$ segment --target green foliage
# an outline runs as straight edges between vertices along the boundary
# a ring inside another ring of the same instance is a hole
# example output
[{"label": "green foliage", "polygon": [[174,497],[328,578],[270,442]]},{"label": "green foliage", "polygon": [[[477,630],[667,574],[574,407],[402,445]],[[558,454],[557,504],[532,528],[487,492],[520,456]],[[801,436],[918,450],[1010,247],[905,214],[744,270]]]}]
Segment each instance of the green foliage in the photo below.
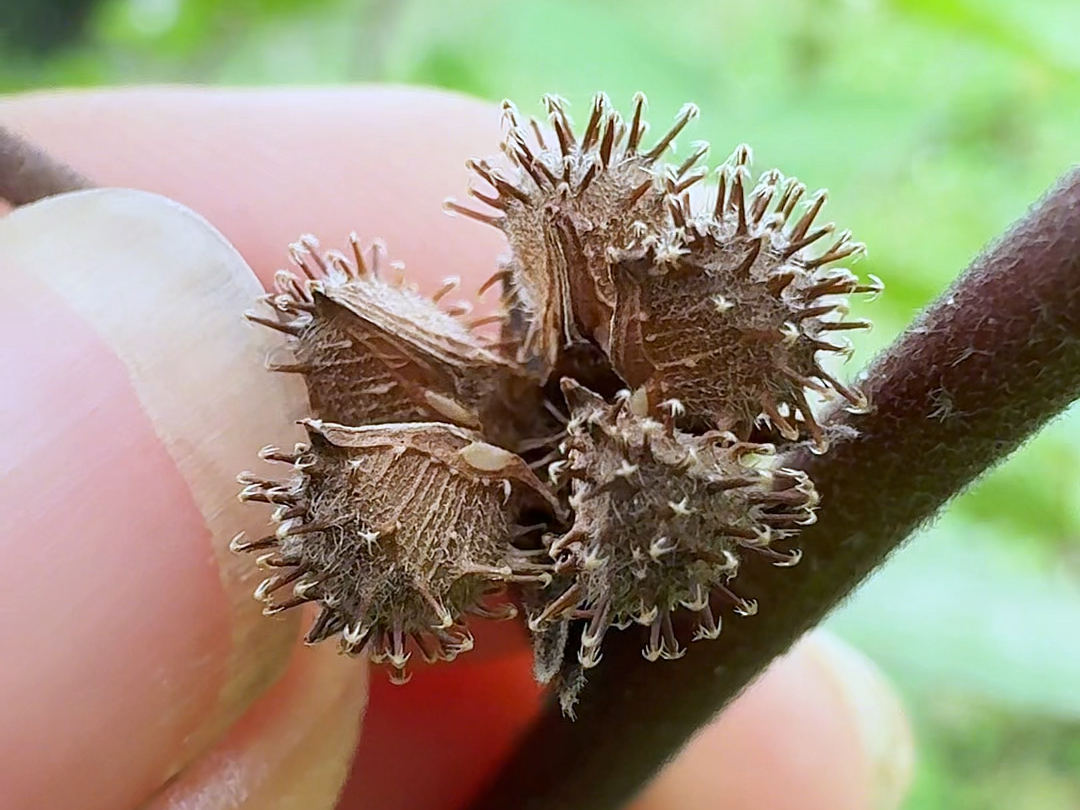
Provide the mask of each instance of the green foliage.
[{"label": "green foliage", "polygon": [[[565,0],[510,2],[487,0],[103,0],[91,20],[88,40],[40,62],[5,47],[0,89],[163,80],[252,83],[389,81],[442,86],[492,99],[514,98],[524,110],[552,89],[568,97],[580,114],[598,88],[625,106],[635,90],[644,90],[653,102],[651,117],[660,126],[688,99],[704,111],[689,137],[711,140],[718,161],[742,141],[754,145],[760,167],[774,166],[833,192],[828,212],[870,246],[869,256],[856,269],[883,277],[887,295],[864,312],[878,323],[853,368],[890,340],[979,250],[1077,157],[1080,140],[1080,7],[1072,0],[762,0],[746,3]],[[955,504],[948,519],[910,544],[834,618],[833,626],[870,653],[910,695],[921,747],[921,771],[910,809],[1080,807],[1080,647],[1080,545],[1080,416],[1075,412],[1059,421]]]}]

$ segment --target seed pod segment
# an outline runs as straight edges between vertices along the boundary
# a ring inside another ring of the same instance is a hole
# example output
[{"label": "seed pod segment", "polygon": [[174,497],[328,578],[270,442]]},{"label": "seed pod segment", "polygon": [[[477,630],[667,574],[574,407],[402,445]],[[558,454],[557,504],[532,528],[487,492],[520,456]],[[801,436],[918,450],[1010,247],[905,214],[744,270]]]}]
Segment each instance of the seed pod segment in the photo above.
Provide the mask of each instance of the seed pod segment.
[{"label": "seed pod segment", "polygon": [[642,117],[646,98],[637,93],[629,123],[612,109],[605,94],[595,96],[587,125],[579,137],[575,134],[563,100],[550,94],[544,98],[551,134],[544,134],[534,119],[524,127],[513,104],[503,102],[505,131],[501,147],[512,168],[508,173],[499,167],[500,159],[469,161],[470,169],[492,192],[470,189],[470,195],[501,213],[493,217],[448,201],[449,209],[494,225],[504,232],[513,251],[503,271],[509,309],[519,315],[514,321],[524,330],[520,360],[539,366],[544,377],[555,367],[562,349],[587,334],[604,346],[614,295],[608,266],[610,249],[629,249],[640,235],[658,228],[670,218],[664,202],[666,194],[683,191],[705,175],[693,168],[707,150],[706,144],[694,144],[689,157],[678,167],[668,168],[659,162],[675,138],[698,112],[694,105],[685,105],[670,129],[648,150],[640,145],[648,126]]},{"label": "seed pod segment", "polygon": [[[382,246],[375,242],[366,261],[356,234],[351,237],[353,259],[332,251],[323,256],[314,237],[304,237],[292,247],[291,258],[304,277],[283,270],[277,274],[274,292],[263,299],[277,317],[270,319],[249,315],[252,320],[286,333],[295,362],[269,366],[273,370],[303,374],[314,416],[332,423],[354,425],[409,421],[440,421],[483,431],[486,437],[513,448],[520,435],[536,429],[520,421],[531,410],[522,403],[533,401],[539,406],[539,387],[517,362],[494,351],[460,319],[439,308],[438,301],[419,294],[400,279],[393,283],[381,278]],[[437,299],[454,287],[449,282]]]},{"label": "seed pod segment", "polygon": [[552,594],[542,611],[534,614],[530,622],[535,628],[560,619],[587,619],[578,657],[586,669],[599,662],[601,641],[609,628],[635,622],[650,628],[644,655],[650,659],[679,657],[682,653],[671,622],[671,612],[682,606],[696,612],[700,622],[696,638],[714,638],[719,632],[719,620],[710,607],[711,594],[725,595],[740,613],[752,614],[757,606],[737,596],[727,585],[738,573],[741,551],[753,551],[783,566],[795,565],[801,554],[789,545],[801,526],[813,522],[817,495],[805,473],[778,467],[770,445],[750,444],[716,431],[697,436],[676,430],[672,416],[662,421],[635,414],[628,396],[613,405],[568,378],[561,383],[572,413],[565,445],[565,457],[553,474],[571,480],[570,504],[576,513],[571,529],[549,545],[559,574],[573,574],[572,584]]},{"label": "seed pod segment", "polygon": [[523,509],[553,512],[558,508],[548,491],[518,456],[485,442],[474,432],[437,422],[348,427],[308,419],[305,424],[310,440],[290,453],[267,447],[262,458],[291,465],[294,473],[285,481],[270,481],[245,473],[240,499],[275,503],[276,532],[253,542],[240,537],[233,541],[233,551],[264,551],[258,563],[277,572],[259,585],[255,596],[266,602],[269,615],[310,601],[322,607],[305,640],[311,644],[337,634],[343,651],[353,655],[367,649],[373,661],[390,663],[392,680],[403,683],[411,644],[428,660],[450,660],[473,645],[464,621],[468,615],[510,618],[514,610],[485,604],[509,583],[549,582],[549,568],[538,554],[516,550],[511,544],[514,524]]},{"label": "seed pod segment", "polygon": [[814,225],[825,199],[823,192],[812,197],[801,216],[794,215],[805,186],[774,171],[764,173],[755,187],[748,192],[750,150],[741,146],[721,170],[716,204],[711,211],[696,212],[687,197],[670,200],[674,228],[645,237],[648,252],[623,255],[613,268],[617,301],[611,327],[611,360],[620,376],[636,390],[646,412],[657,414],[665,401],[678,400],[686,411],[685,425],[733,431],[745,439],[756,422],[771,427],[770,439],[783,442],[809,436],[820,451],[827,441],[807,399],[808,392],[844,397],[853,408],[866,407],[864,395],[836,379],[821,364],[819,354],[848,354],[850,347],[838,333],[870,327],[868,321],[846,320],[848,294],[880,292],[880,282],[862,283],[846,269],[832,267],[834,263],[860,254],[863,248],[845,231],[827,241],[834,225]]}]

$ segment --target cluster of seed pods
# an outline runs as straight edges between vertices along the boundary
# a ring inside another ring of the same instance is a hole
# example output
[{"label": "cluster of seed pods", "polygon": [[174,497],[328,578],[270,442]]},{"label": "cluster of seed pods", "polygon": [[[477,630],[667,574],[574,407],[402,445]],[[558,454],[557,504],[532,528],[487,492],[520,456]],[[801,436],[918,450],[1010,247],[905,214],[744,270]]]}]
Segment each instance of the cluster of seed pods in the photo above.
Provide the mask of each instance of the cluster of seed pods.
[{"label": "cluster of seed pods", "polygon": [[749,616],[758,606],[738,595],[737,577],[744,554],[755,554],[781,567],[798,563],[797,532],[814,519],[818,495],[806,474],[783,466],[784,453],[800,444],[827,453],[829,436],[814,413],[829,398],[864,409],[864,397],[826,370],[827,356],[850,352],[842,332],[870,325],[847,317],[847,296],[881,290],[835,265],[862,250],[847,234],[817,223],[825,197],[772,170],[751,181],[749,149],[741,147],[718,169],[715,189],[706,188],[705,144],[696,143],[678,165],[663,160],[697,108],[684,106],[671,129],[646,149],[645,99],[638,94],[626,119],[598,94],[584,129],[576,135],[561,99],[548,96],[546,123],[523,120],[507,102],[500,155],[468,163],[479,184],[468,191],[482,211],[448,200],[447,209],[499,228],[510,246],[491,282],[503,287],[496,337],[440,303],[453,284],[427,298],[406,283],[400,268],[386,268],[380,244],[365,252],[354,235],[351,256],[321,250],[310,236],[292,247],[295,272],[281,271],[264,303],[269,313],[249,318],[285,334],[291,361],[270,368],[304,376],[309,396],[308,442],[288,451],[267,447],[262,458],[292,467],[281,481],[243,474],[241,499],[273,503],[276,531],[261,539],[236,538],[235,551],[260,551],[259,564],[274,571],[256,590],[270,614],[312,601],[320,607],[307,641],[337,637],[343,651],[388,662],[393,680],[407,681],[407,662],[415,651],[430,661],[451,659],[472,646],[467,617],[511,618],[523,607],[535,642],[537,678],[554,682],[568,713],[610,630],[640,632],[646,658],[677,658],[685,652],[671,614],[684,610],[696,616],[693,640],[719,636],[724,605]]}]

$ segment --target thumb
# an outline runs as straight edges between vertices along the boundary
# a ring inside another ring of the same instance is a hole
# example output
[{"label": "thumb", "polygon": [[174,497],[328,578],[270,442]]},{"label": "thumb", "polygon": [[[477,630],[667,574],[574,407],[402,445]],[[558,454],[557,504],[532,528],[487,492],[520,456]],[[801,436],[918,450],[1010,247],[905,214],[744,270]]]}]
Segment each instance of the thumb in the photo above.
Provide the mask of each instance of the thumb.
[{"label": "thumb", "polygon": [[[0,365],[4,379],[0,419],[7,427],[0,476],[0,509],[15,519],[0,541],[6,559],[20,572],[6,587],[0,618],[5,666],[0,669],[0,779],[8,808],[134,807],[190,769],[243,716],[249,748],[269,735],[280,750],[300,742],[312,714],[338,717],[353,739],[367,697],[363,666],[329,655],[292,670],[254,721],[245,716],[251,704],[286,669],[296,634],[296,619],[267,620],[251,596],[257,576],[250,563],[227,552],[228,541],[238,530],[261,531],[268,516],[237,501],[236,472],[251,466],[261,445],[294,441],[304,396],[294,382],[260,368],[273,337],[243,322],[241,315],[262,288],[238,254],[205,221],[172,201],[139,191],[95,190],[49,198],[0,220],[0,249],[9,308],[0,325]],[[259,767],[231,777],[234,792],[253,778],[268,779],[270,756],[265,751]],[[339,751],[341,777],[353,745]]]}]

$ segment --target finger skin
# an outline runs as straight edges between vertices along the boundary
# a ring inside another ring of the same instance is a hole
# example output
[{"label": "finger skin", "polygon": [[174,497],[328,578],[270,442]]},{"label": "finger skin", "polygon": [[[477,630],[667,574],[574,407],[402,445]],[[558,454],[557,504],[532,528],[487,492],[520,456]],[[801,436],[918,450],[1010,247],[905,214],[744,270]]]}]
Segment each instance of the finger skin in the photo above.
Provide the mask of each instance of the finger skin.
[{"label": "finger skin", "polygon": [[[236,471],[250,465],[262,443],[288,440],[304,395],[295,383],[259,372],[258,364],[269,348],[262,334],[236,318],[235,310],[261,289],[248,267],[209,224],[171,201],[140,192],[93,190],[42,201],[0,220],[5,289],[13,296],[10,317],[3,319],[4,423],[21,427],[6,435],[7,464],[0,479],[0,509],[16,518],[3,537],[4,550],[21,572],[5,595],[0,636],[7,646],[0,684],[5,722],[0,728],[2,783],[22,806],[126,807],[135,804],[221,735],[281,672],[296,634],[296,618],[268,623],[251,597],[255,571],[226,550],[236,530],[261,531],[265,518],[237,501]],[[215,422],[232,411],[236,422],[226,433]]]},{"label": "finger skin", "polygon": [[480,663],[463,659],[452,667],[432,667],[417,672],[407,688],[396,687],[376,674],[363,736],[340,806],[341,810],[403,810],[463,807],[540,709],[542,695],[532,676],[531,652],[525,651]]},{"label": "finger skin", "polygon": [[[321,91],[134,90],[15,99],[0,107],[6,121],[101,183],[145,188],[168,194],[208,217],[240,251],[265,283],[284,262],[285,246],[303,232],[315,232],[327,246],[342,246],[350,229],[386,239],[391,257],[405,260],[411,278],[431,291],[445,275],[462,275],[466,291],[487,279],[505,245],[494,229],[442,216],[439,202],[448,195],[464,195],[466,156],[493,153],[498,131],[497,112],[488,105],[445,94],[382,88]],[[379,672],[357,762],[340,806],[344,808],[410,807],[420,810],[459,807],[494,765],[539,706],[525,655],[507,655],[479,664],[462,663],[418,672],[410,686],[397,690],[384,684]],[[679,792],[704,784],[702,770],[710,770],[724,790],[746,798],[748,808],[759,794],[777,802],[810,796],[825,803],[805,806],[846,808],[869,778],[859,758],[850,710],[830,696],[836,685],[812,674],[818,666],[798,647],[703,737],[706,752],[720,744],[726,758],[705,757],[667,773],[641,807],[679,806],[674,800],[689,797],[687,807],[705,806],[701,794]],[[505,626],[498,646],[523,651],[519,628]],[[820,767],[806,768],[800,757],[776,756],[785,747],[812,754]],[[116,138],[85,138],[84,131],[107,121]],[[797,712],[789,696],[794,684],[800,705],[818,707],[813,713]],[[761,779],[740,784],[738,774],[770,774],[768,790]],[[199,760],[181,776],[201,773]]]},{"label": "finger skin", "polygon": [[[14,808],[52,807],[76,796],[54,776],[63,772],[101,798],[83,806],[121,806],[151,789],[172,770],[170,762],[199,717],[208,714],[214,702],[214,687],[190,689],[193,684],[221,685],[230,642],[225,621],[190,630],[189,616],[227,613],[210,548],[210,536],[186,486],[130,388],[126,371],[108,348],[48,290],[16,282],[13,287],[24,305],[0,322],[0,362],[5,382],[0,421],[19,430],[5,442],[6,470],[0,481],[0,504],[11,521],[3,541],[3,553],[18,574],[5,588],[0,626],[5,665],[0,668],[0,780]],[[128,746],[148,753],[131,774],[128,761],[111,755],[129,753]],[[86,755],[93,736],[102,738],[101,758]],[[153,672],[175,673],[193,669],[190,678],[153,678]],[[113,728],[125,712],[139,721]],[[118,751],[110,744],[116,731],[125,736]],[[10,283],[13,267],[1,268]]]},{"label": "finger skin", "polygon": [[[488,275],[501,248],[498,236],[470,223],[452,222],[441,213],[441,199],[464,182],[462,159],[470,134],[494,127],[494,111],[478,103],[431,94],[429,104],[380,92],[352,97],[338,93],[275,99],[256,94],[247,103],[186,92],[157,96],[138,93],[14,99],[4,104],[5,119],[50,150],[106,183],[158,189],[211,214],[247,255],[265,282],[282,263],[287,243],[309,230],[342,242],[351,228],[391,236],[397,228],[403,248],[392,255],[429,269],[410,276],[432,287],[453,272],[476,284]],[[83,545],[94,550],[78,571],[84,582],[141,582],[142,592],[123,591],[98,602],[109,609],[104,617],[70,608],[76,594],[56,603],[67,618],[65,630],[92,645],[129,619],[132,604],[142,605],[143,635],[130,635],[123,659],[138,662],[129,682],[115,679],[113,647],[103,650],[98,667],[70,668],[62,651],[50,656],[19,650],[36,665],[11,670],[22,674],[8,694],[28,708],[19,728],[38,730],[42,749],[50,745],[61,700],[43,698],[81,692],[99,693],[81,734],[68,735],[72,746],[54,745],[39,767],[16,774],[26,790],[26,806],[71,806],[70,782],[57,783],[50,775],[69,768],[86,749],[94,729],[119,749],[99,748],[100,759],[121,764],[116,774],[88,760],[80,797],[97,796],[101,806],[127,806],[171,775],[192,752],[181,750],[218,701],[235,628],[229,629],[232,596],[214,598],[213,564],[188,530],[206,520],[190,507],[189,482],[176,483],[179,493],[159,491],[170,476],[145,467],[152,448],[170,465],[154,442],[162,427],[138,412],[145,409],[113,356],[117,350],[90,328],[71,338],[63,333],[80,325],[78,313],[48,310],[43,295],[24,298],[25,310],[48,324],[79,356],[48,361],[56,387],[51,413],[38,410],[32,398],[15,402],[17,424],[31,414],[77,425],[91,441],[81,445],[54,433],[48,470],[20,469],[28,473],[4,481],[67,499],[66,509],[34,504],[35,514],[78,517],[84,539],[96,528],[102,539]],[[83,476],[64,489],[49,475],[65,453],[69,475],[103,466],[126,475],[114,507],[105,499],[107,478]],[[94,425],[70,405],[90,386],[105,399],[94,408],[119,424]],[[45,594],[58,582],[41,560],[24,581],[27,590]],[[508,644],[522,649],[520,629],[499,629],[478,640],[483,649]],[[115,122],[119,139],[86,139],[79,131],[104,119]],[[328,115],[338,122],[328,143],[311,133],[311,122]],[[112,541],[113,536],[129,537],[148,562],[134,571],[131,551]],[[71,526],[47,524],[27,527],[47,537],[71,536]],[[179,144],[175,137],[192,119],[215,122]],[[453,157],[430,150],[432,132],[445,132]],[[175,529],[177,540],[147,548],[145,536],[161,537],[165,526]],[[225,462],[229,476],[252,464],[250,455]],[[18,389],[36,396],[41,375],[21,382]],[[222,419],[248,419],[250,414],[237,407],[222,410]],[[164,683],[149,700],[137,701],[141,689]],[[152,525],[116,523],[117,514],[130,521],[143,514]],[[10,502],[30,508],[24,492],[11,491]],[[220,317],[237,318],[249,304],[236,304]],[[183,562],[184,553],[203,566],[199,575]],[[187,495],[187,524],[174,515]],[[388,143],[401,150],[396,163],[384,154]],[[27,336],[21,333],[7,345],[25,349]],[[394,205],[409,206],[409,217],[390,212]],[[428,172],[405,171],[419,159]],[[447,119],[462,121],[461,130],[444,127]],[[157,614],[176,617],[173,631]],[[84,369],[89,380],[70,373],[73,365]],[[149,629],[164,628],[150,644]],[[198,673],[182,662],[199,661]],[[113,378],[100,371],[112,363]],[[142,439],[127,437],[141,428]],[[82,503],[89,515],[71,507]],[[253,400],[266,390],[251,390]]]},{"label": "finger skin", "polygon": [[[910,780],[910,731],[893,695],[876,674],[867,675],[872,665],[831,637],[819,632],[800,643],[787,655],[776,660],[764,676],[714,722],[704,728],[635,803],[633,810],[712,810],[722,798],[723,810],[895,810]],[[874,705],[863,707],[864,718],[856,716],[856,695],[870,695]],[[881,752],[874,743],[884,736],[893,742],[891,749]],[[883,775],[880,768],[891,763],[902,771]]]},{"label": "finger skin", "polygon": [[[100,184],[146,189],[172,198],[205,216],[238,250],[265,283],[286,263],[287,246],[303,233],[315,233],[327,246],[346,247],[349,232],[385,240],[391,258],[404,261],[411,277],[433,291],[447,275],[462,275],[462,295],[469,296],[495,270],[497,257],[506,246],[496,229],[445,215],[441,202],[448,196],[464,197],[468,180],[465,159],[497,151],[498,113],[493,106],[467,97],[414,89],[371,88],[365,89],[242,90],[146,89],[32,95],[11,99],[0,106],[5,123]],[[109,137],[86,137],[107,127]]]},{"label": "finger skin", "polygon": [[244,716],[223,739],[170,782],[140,810],[317,810],[333,807],[350,765],[367,699],[367,668],[342,658],[332,646],[324,645],[295,657],[288,671]]}]

